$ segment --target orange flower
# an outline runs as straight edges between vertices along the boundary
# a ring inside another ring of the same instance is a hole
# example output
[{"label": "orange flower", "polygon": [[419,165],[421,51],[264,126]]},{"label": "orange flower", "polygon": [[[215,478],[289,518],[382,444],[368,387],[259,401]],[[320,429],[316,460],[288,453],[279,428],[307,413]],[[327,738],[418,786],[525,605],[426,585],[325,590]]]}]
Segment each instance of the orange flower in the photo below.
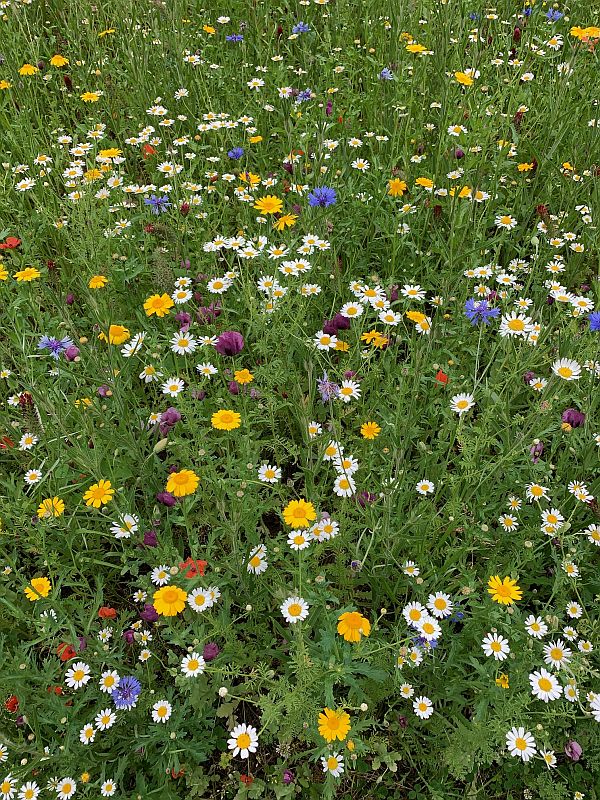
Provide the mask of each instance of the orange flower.
[{"label": "orange flower", "polygon": [[360,641],[361,636],[369,636],[371,628],[369,620],[357,611],[353,612],[345,612],[338,617],[337,632],[344,637],[346,641],[355,643]]}]

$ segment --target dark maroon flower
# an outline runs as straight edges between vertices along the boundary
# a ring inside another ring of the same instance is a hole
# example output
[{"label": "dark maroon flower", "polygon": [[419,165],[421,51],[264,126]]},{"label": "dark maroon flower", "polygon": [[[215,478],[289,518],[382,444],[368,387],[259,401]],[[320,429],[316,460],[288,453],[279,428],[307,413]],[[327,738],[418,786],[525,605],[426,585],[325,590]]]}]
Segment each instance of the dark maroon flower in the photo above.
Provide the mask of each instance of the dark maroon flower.
[{"label": "dark maroon flower", "polygon": [[576,762],[580,759],[583,751],[580,744],[574,740],[569,740],[565,746],[565,752],[568,757],[572,760]]},{"label": "dark maroon flower", "polygon": [[375,494],[367,491],[362,491],[358,496],[357,501],[361,507],[365,507],[368,504],[375,502],[377,498]]},{"label": "dark maroon flower", "polygon": [[220,649],[218,645],[214,642],[209,642],[204,646],[203,651],[203,658],[208,662],[214,660],[220,654]]},{"label": "dark maroon flower", "polygon": [[293,166],[291,162],[284,162],[282,165],[283,169],[290,174],[294,173],[293,172]]},{"label": "dark maroon flower", "polygon": [[589,292],[591,287],[587,284],[582,284],[580,287],[580,291],[582,294],[585,293]]},{"label": "dark maroon flower", "polygon": [[74,345],[69,345],[64,352],[65,359],[69,362],[73,361],[79,356],[80,352],[79,348]]},{"label": "dark maroon flower", "polygon": [[190,204],[187,202],[183,202],[180,207],[179,210],[180,214],[185,217],[187,216],[190,210]]},{"label": "dark maroon flower", "polygon": [[392,303],[397,301],[399,297],[398,286],[399,285],[393,285],[390,290],[389,297],[389,302]]},{"label": "dark maroon flower", "polygon": [[240,392],[240,388],[236,381],[230,381],[228,384],[228,391],[233,395],[238,395]]},{"label": "dark maroon flower", "polygon": [[215,349],[219,354],[224,355],[231,356],[239,354],[242,350],[244,346],[244,340],[242,335],[236,331],[225,331],[219,336],[215,345]]},{"label": "dark maroon flower", "polygon": [[173,407],[169,407],[166,411],[161,414],[159,426],[160,434],[164,436],[169,433],[172,428],[180,421],[182,417],[179,411]]},{"label": "dark maroon flower", "polygon": [[530,385],[532,381],[536,378],[536,376],[535,372],[531,371],[527,371],[523,376],[523,381],[524,381],[526,385]]},{"label": "dark maroon flower", "polygon": [[356,372],[351,370],[348,370],[344,372],[344,378],[347,379],[351,379],[355,377],[356,377],[357,373]]},{"label": "dark maroon flower", "polygon": [[177,502],[176,497],[169,492],[165,491],[157,494],[156,497],[157,501],[164,505],[168,507],[174,506]]},{"label": "dark maroon flower", "polygon": [[143,542],[144,546],[151,547],[155,547],[158,545],[157,532],[151,529],[145,532],[143,536]]},{"label": "dark maroon flower", "polygon": [[125,631],[124,630],[123,637],[127,644],[133,644],[135,640],[134,637],[134,631],[130,629]]},{"label": "dark maroon flower", "polygon": [[206,393],[204,390],[192,389],[191,393],[192,399],[197,400],[202,400],[206,398]]},{"label": "dark maroon flower", "polygon": [[144,609],[140,613],[140,618],[147,622],[155,622],[160,618],[155,608],[152,604],[145,604]]},{"label": "dark maroon flower", "polygon": [[82,636],[78,636],[79,646],[79,652],[84,651],[87,647],[87,642],[86,637]]},{"label": "dark maroon flower", "polygon": [[75,299],[74,295],[72,293],[68,293],[65,299],[66,304],[70,306],[74,304]]},{"label": "dark maroon flower", "polygon": [[575,428],[583,426],[585,422],[585,414],[578,410],[573,408],[569,408],[564,411],[561,418],[563,422],[569,424],[573,428]]},{"label": "dark maroon flower", "polygon": [[327,116],[331,116],[332,114],[333,104],[331,100],[330,99],[327,103],[326,108],[326,114]]},{"label": "dark maroon flower", "polygon": [[406,729],[408,726],[408,720],[406,716],[402,715],[400,715],[398,719],[399,726],[403,729]]},{"label": "dark maroon flower", "polygon": [[460,148],[456,148],[454,152],[454,157],[457,159],[461,159],[465,156],[464,151]]},{"label": "dark maroon flower", "polygon": [[337,313],[331,320],[324,320],[322,330],[329,335],[335,335],[338,330],[345,330],[350,328],[350,320],[342,315]]}]

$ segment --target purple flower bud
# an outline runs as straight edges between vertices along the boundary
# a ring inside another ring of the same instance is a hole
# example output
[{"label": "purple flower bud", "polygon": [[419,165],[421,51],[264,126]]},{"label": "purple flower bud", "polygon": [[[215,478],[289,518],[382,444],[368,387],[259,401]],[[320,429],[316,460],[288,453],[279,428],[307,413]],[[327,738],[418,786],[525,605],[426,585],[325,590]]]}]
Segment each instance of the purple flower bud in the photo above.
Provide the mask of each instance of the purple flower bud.
[{"label": "purple flower bud", "polygon": [[228,391],[233,395],[238,395],[240,391],[240,388],[238,384],[234,381],[230,381],[228,384]]},{"label": "purple flower bud", "polygon": [[400,715],[398,719],[398,723],[400,727],[400,728],[405,729],[408,727],[408,720],[406,716],[402,715]]},{"label": "purple flower bud", "polygon": [[454,157],[457,159],[461,159],[465,156],[464,151],[460,148],[456,148],[454,153]]},{"label": "purple flower bud", "polygon": [[82,636],[78,636],[79,644],[79,652],[84,651],[87,647],[87,642],[86,637]]},{"label": "purple flower bud", "polygon": [[214,642],[209,642],[204,646],[203,651],[203,657],[207,663],[208,662],[214,660],[220,654],[220,649],[218,645]]},{"label": "purple flower bud", "polygon": [[376,495],[367,491],[362,491],[358,496],[357,500],[360,506],[364,508],[368,504],[370,504],[376,501]]},{"label": "purple flower bud", "polygon": [[331,100],[329,100],[326,105],[326,114],[327,116],[331,116],[332,114],[333,104]]},{"label": "purple flower bud", "polygon": [[244,339],[240,333],[236,331],[224,331],[218,338],[215,347],[216,350],[219,354],[232,356],[240,353],[244,346]]},{"label": "purple flower bud", "polygon": [[204,390],[192,389],[191,393],[192,399],[197,400],[202,400],[206,398],[206,393]]},{"label": "purple flower bud", "polygon": [[294,781],[294,774],[291,770],[287,769],[285,769],[283,773],[283,775],[282,779],[284,784],[288,785]]},{"label": "purple flower bud", "polygon": [[397,285],[393,285],[390,290],[389,297],[389,302],[391,303],[397,301],[399,297],[398,287]]},{"label": "purple flower bud", "polygon": [[192,319],[191,315],[187,312],[183,311],[179,311],[174,318],[179,324],[181,329],[187,331],[191,325]]},{"label": "purple flower bud", "polygon": [[250,388],[250,390],[249,394],[251,399],[256,400],[254,399],[258,399],[261,397],[260,392],[256,389],[254,388]]},{"label": "purple flower bud", "polygon": [[191,267],[191,263],[189,259],[182,259],[181,262],[181,267],[186,269],[190,269]]},{"label": "purple flower bud", "polygon": [[362,568],[362,562],[359,560],[352,560],[350,564],[350,567],[353,572],[359,572]]},{"label": "purple flower bud", "polygon": [[344,378],[346,379],[350,379],[354,378],[357,374],[354,370],[348,370],[344,372]]},{"label": "purple flower bud", "polygon": [[165,491],[157,494],[156,497],[157,501],[168,507],[173,507],[177,502],[177,498],[169,492]]},{"label": "purple flower bud", "polygon": [[293,214],[300,215],[302,211],[302,207],[298,204],[293,204],[292,207]]},{"label": "purple flower bud", "polygon": [[573,428],[580,427],[584,425],[586,419],[585,414],[578,410],[573,408],[569,408],[564,411],[561,418],[563,423],[567,423]]},{"label": "purple flower bud", "polygon": [[532,460],[534,464],[538,463],[544,451],[544,444],[540,441],[532,445],[530,449],[530,453]]},{"label": "purple flower bud", "polygon": [[155,608],[152,604],[145,604],[144,609],[140,613],[141,619],[147,622],[155,622],[160,618]]},{"label": "purple flower bud", "polygon": [[526,385],[530,385],[531,383],[535,378],[536,377],[535,372],[529,371],[527,371],[523,376],[523,380]]},{"label": "purple flower bud", "polygon": [[168,468],[168,473],[171,474],[172,474],[179,471],[179,465],[177,464],[170,464]]},{"label": "purple flower bud", "polygon": [[172,427],[173,426],[182,419],[181,413],[173,407],[169,407],[166,411],[161,414],[160,421]]},{"label": "purple flower bud", "polygon": [[65,359],[69,362],[73,361],[79,356],[80,352],[79,348],[74,345],[69,345],[64,352]]},{"label": "purple flower bud", "polygon": [[335,335],[338,330],[344,330],[350,328],[350,320],[339,313],[329,320],[324,320],[322,330],[329,335]]},{"label": "purple flower bud", "polygon": [[97,394],[101,397],[105,398],[105,397],[109,396],[110,390],[109,386],[105,384],[100,386],[97,390]]},{"label": "purple flower bud", "polygon": [[74,304],[75,300],[74,294],[70,293],[66,296],[65,300],[66,304],[70,306]]},{"label": "purple flower bud", "polygon": [[583,751],[579,743],[574,740],[571,740],[566,743],[565,748],[565,752],[568,757],[572,760],[576,762],[580,759]]},{"label": "purple flower bud", "polygon": [[15,725],[19,727],[20,727],[24,725],[24,717],[23,715],[19,715],[15,720]]},{"label": "purple flower bud", "polygon": [[144,546],[151,547],[155,547],[158,545],[158,541],[156,531],[152,530],[144,531],[143,542]]},{"label": "purple flower bud", "polygon": [[134,642],[134,631],[130,629],[125,631],[124,630],[123,637],[127,644],[133,644]]},{"label": "purple flower bud", "polygon": [[294,173],[293,172],[293,164],[289,162],[284,162],[282,165],[283,169],[290,174]]},{"label": "purple flower bud", "polygon": [[555,303],[555,299],[552,296],[548,295],[546,299],[547,306],[548,305],[552,305]]},{"label": "purple flower bud", "polygon": [[587,284],[582,284],[580,287],[580,291],[582,294],[590,291],[590,286]]}]

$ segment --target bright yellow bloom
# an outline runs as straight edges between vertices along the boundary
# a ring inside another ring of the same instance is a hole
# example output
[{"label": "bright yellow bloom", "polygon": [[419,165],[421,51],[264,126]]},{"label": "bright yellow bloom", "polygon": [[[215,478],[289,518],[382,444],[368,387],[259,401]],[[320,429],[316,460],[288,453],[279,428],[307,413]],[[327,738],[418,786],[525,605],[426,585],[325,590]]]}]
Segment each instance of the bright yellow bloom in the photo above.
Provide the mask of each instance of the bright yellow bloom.
[{"label": "bright yellow bloom", "polygon": [[153,295],[146,300],[144,304],[144,308],[147,316],[151,316],[154,314],[158,317],[163,317],[169,313],[169,309],[173,307],[174,303],[171,297],[168,294],[164,293],[161,295]]},{"label": "bright yellow bloom", "polygon": [[506,577],[502,580],[497,576],[491,576],[488,582],[488,591],[492,596],[492,601],[502,604],[509,605],[522,598],[522,593],[516,581]]},{"label": "bright yellow bloom", "polygon": [[257,200],[253,207],[264,214],[272,214],[279,213],[283,207],[283,203],[281,199],[273,195],[268,195]]},{"label": "bright yellow bloom", "polygon": [[39,68],[26,62],[19,70],[19,75],[24,76],[31,76],[36,74],[39,72]]},{"label": "bright yellow bloom", "polygon": [[247,384],[253,381],[254,377],[251,372],[247,369],[243,369],[235,372],[234,377],[235,382],[242,385]]},{"label": "bright yellow bloom", "polygon": [[43,499],[37,510],[37,516],[40,518],[47,518],[52,516],[57,517],[61,516],[64,512],[65,508],[64,502],[56,496],[55,497]]},{"label": "bright yellow bloom", "polygon": [[318,724],[319,733],[328,743],[337,739],[343,741],[351,730],[349,715],[341,709],[335,710],[325,708],[323,712],[319,715]]},{"label": "bright yellow bloom", "polygon": [[98,38],[103,38],[106,36],[115,32],[115,29],[108,29],[103,31],[98,34]]},{"label": "bright yellow bloom", "polygon": [[69,63],[68,59],[59,54],[55,54],[50,60],[50,65],[59,68],[68,65]]},{"label": "bright yellow bloom", "polygon": [[171,493],[176,497],[182,497],[193,493],[196,489],[199,483],[199,477],[191,470],[185,469],[170,474],[166,486],[166,491]]},{"label": "bright yellow bloom", "polygon": [[11,85],[9,81],[2,79],[4,80],[0,80],[0,90],[3,90],[11,88]]},{"label": "bright yellow bloom", "polygon": [[388,194],[393,197],[400,196],[407,191],[407,186],[406,182],[398,178],[393,178],[388,181]]},{"label": "bright yellow bloom", "polygon": [[103,288],[108,282],[108,278],[102,275],[95,275],[89,280],[88,287],[94,289]]},{"label": "bright yellow bloom", "polygon": [[507,674],[501,673],[495,680],[496,685],[504,689],[509,689],[509,678]]},{"label": "bright yellow bloom", "polygon": [[216,33],[216,29],[213,27],[209,25],[203,25],[203,30],[207,33],[212,35]]},{"label": "bright yellow bloom", "polygon": [[453,74],[458,83],[465,86],[472,86],[474,81],[469,75],[463,72],[458,71]]},{"label": "bright yellow bloom", "polygon": [[468,186],[463,186],[460,191],[458,195],[459,198],[467,198],[471,196],[472,192],[472,188]]},{"label": "bright yellow bloom", "polygon": [[159,615],[168,616],[174,616],[184,610],[187,597],[187,593],[179,587],[166,585],[162,587],[155,592],[153,596],[153,605]]},{"label": "bright yellow bloom", "polygon": [[256,186],[260,181],[260,176],[254,173],[242,172],[239,177],[243,182],[247,183],[251,186]]},{"label": "bright yellow bloom", "polygon": [[[112,325],[109,327],[108,338],[108,343],[118,345],[126,341],[130,338],[130,331],[126,327],[119,325]],[[101,341],[107,341],[106,333],[101,332],[98,337]]]},{"label": "bright yellow bloom", "polygon": [[348,352],[350,348],[349,344],[339,339],[338,339],[335,345],[334,349],[339,352]]},{"label": "bright yellow bloom", "polygon": [[307,528],[316,518],[316,512],[312,503],[302,499],[290,501],[283,511],[283,515],[285,522],[293,528]]},{"label": "bright yellow bloom", "polygon": [[87,91],[89,92],[85,92],[80,96],[81,100],[87,103],[93,103],[98,101],[100,96],[98,92],[91,92]]},{"label": "bright yellow bloom", "polygon": [[82,783],[88,783],[91,777],[89,773],[85,772],[81,774],[80,779]]},{"label": "bright yellow bloom", "polygon": [[423,45],[415,43],[406,46],[405,48],[408,52],[417,54],[420,53],[425,52],[427,48]]},{"label": "bright yellow bloom", "polygon": [[534,164],[532,163],[521,163],[519,164],[518,164],[517,168],[519,172],[526,172],[530,171],[534,168]]},{"label": "bright yellow bloom", "polygon": [[337,631],[346,641],[355,643],[361,640],[361,636],[369,637],[371,626],[369,620],[358,612],[345,612],[338,617]]},{"label": "bright yellow bloom", "polygon": [[83,176],[86,183],[90,183],[101,178],[104,172],[97,168],[93,168],[86,171]]},{"label": "bright yellow bloom", "polygon": [[291,227],[295,225],[298,216],[293,214],[284,214],[274,221],[273,228],[280,232],[284,230],[286,226]]},{"label": "bright yellow bloom", "polygon": [[6,268],[0,263],[0,280],[5,281],[3,280],[7,280],[8,276],[8,272]]},{"label": "bright yellow bloom", "polygon": [[416,323],[423,323],[426,319],[426,315],[420,312],[416,311],[407,311],[406,314],[407,318]]},{"label": "bright yellow bloom", "polygon": [[219,430],[231,431],[240,427],[241,421],[241,415],[237,412],[230,410],[225,410],[221,409],[213,414],[211,418],[212,427]]},{"label": "bright yellow bloom", "polygon": [[432,188],[434,184],[432,180],[428,178],[424,177],[420,177],[416,179],[415,184],[422,187],[427,188]]},{"label": "bright yellow bloom", "polygon": [[263,137],[261,135],[257,135],[249,138],[249,142],[252,144],[258,143],[262,141]]},{"label": "bright yellow bloom", "polygon": [[374,421],[370,421],[362,424],[360,431],[362,436],[366,439],[372,440],[376,438],[379,434],[381,430],[380,426]]},{"label": "bright yellow bloom", "polygon": [[28,267],[14,274],[13,277],[16,278],[17,282],[29,282],[41,276],[41,273],[36,268],[32,267]]},{"label": "bright yellow bloom", "polygon": [[582,41],[592,39],[600,38],[600,27],[593,26],[582,28],[578,26],[573,26],[570,31],[570,34],[575,37]]},{"label": "bright yellow bloom", "polygon": [[97,509],[111,501],[114,494],[115,490],[111,488],[111,481],[101,479],[98,483],[91,485],[85,493],[83,498],[86,502],[86,506],[92,506]]},{"label": "bright yellow bloom", "polygon": [[41,577],[39,578],[35,578],[30,581],[31,587],[28,586],[24,588],[24,592],[28,599],[33,602],[48,596],[51,590],[51,583],[47,577]]},{"label": "bright yellow bloom", "polygon": [[100,151],[99,156],[103,158],[114,158],[122,155],[122,150],[117,148],[108,148]]}]

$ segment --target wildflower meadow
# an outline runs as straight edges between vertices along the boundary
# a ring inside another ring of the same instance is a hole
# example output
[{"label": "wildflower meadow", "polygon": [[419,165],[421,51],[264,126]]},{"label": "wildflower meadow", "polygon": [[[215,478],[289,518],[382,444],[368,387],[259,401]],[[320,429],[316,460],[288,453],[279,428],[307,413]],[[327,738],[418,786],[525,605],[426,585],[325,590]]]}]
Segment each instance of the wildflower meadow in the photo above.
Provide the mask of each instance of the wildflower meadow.
[{"label": "wildflower meadow", "polygon": [[162,1],[0,0],[0,800],[220,800],[254,798],[400,800],[592,800],[600,798],[600,394],[600,35],[598,2],[501,0],[489,7],[470,0],[296,0]]}]

